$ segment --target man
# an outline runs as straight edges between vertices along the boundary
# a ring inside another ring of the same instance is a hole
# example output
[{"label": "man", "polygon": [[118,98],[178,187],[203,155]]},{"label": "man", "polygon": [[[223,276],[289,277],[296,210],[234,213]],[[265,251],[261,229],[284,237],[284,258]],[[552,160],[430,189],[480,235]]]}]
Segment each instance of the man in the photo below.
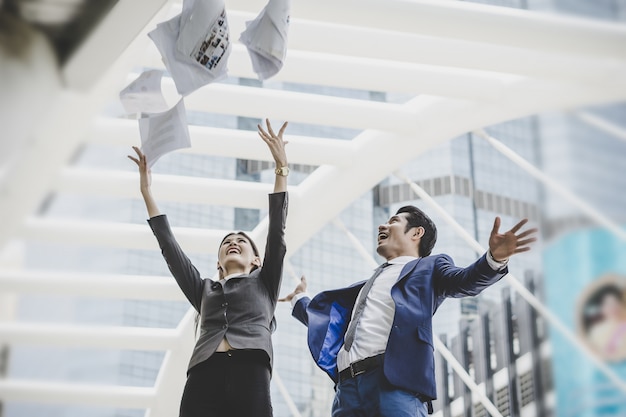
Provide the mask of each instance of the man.
[{"label": "man", "polygon": [[414,206],[404,206],[379,228],[377,252],[388,261],[378,267],[370,279],[342,289],[325,291],[310,299],[306,294],[306,281],[304,277],[293,292],[280,301],[292,301],[294,316],[308,327],[308,346],[316,364],[336,382],[336,394],[332,410],[332,417],[411,417],[426,415],[426,408],[432,413],[431,400],[436,399],[432,327],[432,316],[446,297],[474,296],[503,277],[508,272],[506,265],[510,256],[529,250],[528,245],[535,240],[536,228],[518,233],[527,220],[523,220],[506,233],[499,234],[500,219],[496,218],[490,235],[488,252],[467,268],[456,267],[448,255],[429,256],[436,241],[437,233],[435,225],[427,215]]}]

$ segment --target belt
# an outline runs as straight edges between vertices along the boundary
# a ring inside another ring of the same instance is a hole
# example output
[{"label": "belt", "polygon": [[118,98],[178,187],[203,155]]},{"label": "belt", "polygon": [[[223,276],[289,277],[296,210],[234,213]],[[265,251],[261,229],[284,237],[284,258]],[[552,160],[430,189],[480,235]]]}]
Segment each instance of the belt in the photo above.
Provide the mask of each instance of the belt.
[{"label": "belt", "polygon": [[365,373],[371,370],[376,368],[381,365],[384,354],[380,354],[375,356],[370,357],[357,361],[353,363],[347,368],[339,372],[339,380],[340,382],[357,376]]},{"label": "belt", "polygon": [[[339,381],[341,382],[355,377],[376,368],[382,364],[385,353],[354,362],[347,368],[339,372]],[[427,404],[428,414],[433,414],[432,400],[424,395],[416,394],[416,397],[422,402]]]}]

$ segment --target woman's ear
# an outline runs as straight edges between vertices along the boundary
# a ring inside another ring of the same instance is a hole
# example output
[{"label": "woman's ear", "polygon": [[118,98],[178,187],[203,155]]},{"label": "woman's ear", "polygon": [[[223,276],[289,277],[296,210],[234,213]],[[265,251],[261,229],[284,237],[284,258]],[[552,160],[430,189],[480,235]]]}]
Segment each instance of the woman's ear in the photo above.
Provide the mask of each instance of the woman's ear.
[{"label": "woman's ear", "polygon": [[261,261],[259,257],[257,256],[255,256],[252,262],[252,266],[253,265],[257,267],[261,267]]},{"label": "woman's ear", "polygon": [[218,261],[216,264],[218,272],[219,277],[221,280],[224,276],[224,272],[223,269]]}]

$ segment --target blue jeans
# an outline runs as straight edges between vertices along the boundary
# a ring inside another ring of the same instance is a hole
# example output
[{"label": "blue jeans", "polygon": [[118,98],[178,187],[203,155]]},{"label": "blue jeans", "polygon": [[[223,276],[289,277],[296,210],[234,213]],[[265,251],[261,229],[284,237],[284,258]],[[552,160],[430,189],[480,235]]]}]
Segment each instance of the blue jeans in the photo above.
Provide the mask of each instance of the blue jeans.
[{"label": "blue jeans", "polygon": [[427,417],[427,406],[412,393],[399,389],[388,382],[384,376],[382,365],[365,373],[339,383],[336,388],[336,393],[332,409],[332,417]]}]

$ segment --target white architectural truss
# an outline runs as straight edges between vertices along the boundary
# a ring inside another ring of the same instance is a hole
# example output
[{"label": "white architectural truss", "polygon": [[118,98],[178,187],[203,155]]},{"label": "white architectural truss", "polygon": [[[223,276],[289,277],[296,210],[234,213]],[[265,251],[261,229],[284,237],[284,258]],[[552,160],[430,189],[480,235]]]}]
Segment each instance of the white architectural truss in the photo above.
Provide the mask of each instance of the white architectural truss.
[{"label": "white architectural truss", "polygon": [[[288,55],[284,69],[274,78],[279,81],[413,95],[403,105],[226,84],[213,84],[196,91],[184,100],[188,110],[358,129],[362,132],[352,140],[289,136],[289,162],[318,166],[300,185],[291,187],[287,242],[291,254],[357,198],[406,163],[431,148],[464,133],[507,120],[551,110],[574,110],[580,107],[626,100],[626,26],[449,0],[320,0],[293,2]],[[105,103],[113,101],[136,67],[164,67],[145,34],[159,22],[181,9],[178,2],[166,0],[120,0],[61,71],[65,86],[56,96],[16,162],[0,172],[0,305],[0,344],[155,350],[168,352],[154,387],[82,386],[52,382],[0,379],[0,400],[142,408],[151,417],[176,415],[184,380],[183,373],[193,345],[191,313],[174,329],[113,327],[99,328],[10,321],[10,298],[36,291],[57,294],[160,300],[183,299],[169,277],[72,275],[23,269],[16,260],[20,242],[40,241],[125,248],[157,248],[148,226],[42,218],[35,211],[49,193],[138,197],[136,174],[72,167],[71,158],[86,142],[128,146],[139,143],[137,122],[100,116]],[[250,208],[265,208],[269,184],[163,175],[154,177],[154,189],[160,200]],[[267,161],[270,156],[254,132],[191,126],[193,147],[183,152]],[[200,252],[217,247],[224,230],[175,229],[176,236],[187,251]],[[264,0],[227,0],[231,32],[237,35],[264,5]],[[236,44],[229,60],[230,76],[255,78],[244,47]],[[623,130],[582,113],[585,121],[623,136]],[[267,222],[261,221],[251,234],[261,243]],[[175,93],[172,83],[164,85],[170,100]],[[288,398],[288,388],[281,384],[280,391]],[[288,402],[294,415],[299,415],[293,403]]]}]

